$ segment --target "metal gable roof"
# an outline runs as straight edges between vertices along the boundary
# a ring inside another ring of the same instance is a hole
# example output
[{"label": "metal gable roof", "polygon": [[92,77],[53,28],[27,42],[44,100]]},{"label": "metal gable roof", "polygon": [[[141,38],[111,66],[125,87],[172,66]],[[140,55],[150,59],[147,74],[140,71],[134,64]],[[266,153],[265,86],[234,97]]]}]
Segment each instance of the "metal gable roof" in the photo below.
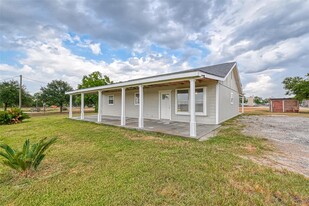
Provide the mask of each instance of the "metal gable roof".
[{"label": "metal gable roof", "polygon": [[236,63],[237,62],[230,62],[228,63],[219,64],[215,65],[209,66],[193,69],[194,70],[201,71],[205,73],[220,77],[225,78],[228,73],[229,73],[232,68]]},{"label": "metal gable roof", "polygon": [[148,79],[148,78],[164,76],[176,74],[191,72],[199,71],[212,75],[222,78],[225,78],[226,76],[230,71],[236,63],[237,62],[227,62],[229,63],[225,63],[214,65],[197,68],[189,69],[181,71],[173,72],[169,73],[165,73],[153,76],[144,77],[136,79],[128,80],[127,82],[133,81],[135,80]]},{"label": "metal gable roof", "polygon": [[[229,73],[234,67],[235,64],[236,66],[236,62],[228,62],[230,63],[225,63],[221,64],[186,70],[170,73],[163,74],[147,77],[120,82],[115,83],[96,87],[81,89],[68,92],[66,92],[66,94],[70,94],[86,92],[97,91],[105,89],[134,85],[140,84],[144,84],[150,82],[155,82],[164,81],[172,79],[186,78],[193,77],[203,76],[203,74],[208,78],[218,80],[224,80]],[[241,86],[239,86],[240,90],[241,92]],[[239,82],[239,77],[238,80]]]}]

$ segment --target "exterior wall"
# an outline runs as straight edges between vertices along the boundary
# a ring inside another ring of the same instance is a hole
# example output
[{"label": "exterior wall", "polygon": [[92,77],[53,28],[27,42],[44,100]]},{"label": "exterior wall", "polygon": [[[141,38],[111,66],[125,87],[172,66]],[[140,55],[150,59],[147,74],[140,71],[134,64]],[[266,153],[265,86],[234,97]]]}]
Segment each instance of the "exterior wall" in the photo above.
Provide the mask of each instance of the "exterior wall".
[{"label": "exterior wall", "polygon": [[254,106],[254,98],[255,97],[252,96],[248,97],[248,101],[247,105],[250,106]]},{"label": "exterior wall", "polygon": [[283,112],[283,104],[282,100],[271,100],[271,107],[272,107],[271,111],[274,112]]},{"label": "exterior wall", "polygon": [[[162,86],[147,88],[146,86],[144,89],[144,118],[153,119],[159,119],[159,91],[166,90],[171,90],[171,121],[190,122],[190,115],[182,115],[176,114],[176,105],[175,97],[176,99],[175,91],[176,89],[187,88],[189,89],[189,81],[181,84],[176,84],[168,86]],[[202,81],[196,80],[196,87],[207,87],[206,92],[206,115],[200,116],[196,114],[196,119],[197,123],[210,124],[215,124],[216,118],[216,81],[212,80]],[[102,108],[102,114],[109,116],[121,116],[121,90],[115,91],[103,91]],[[139,105],[134,105],[134,94],[139,92],[137,87],[136,89],[126,89],[126,117],[137,118],[139,114]],[[114,95],[114,105],[108,105],[108,95]]]},{"label": "exterior wall", "polygon": [[302,105],[304,107],[309,107],[309,100],[303,100]]},{"label": "exterior wall", "polygon": [[[235,70],[233,70],[227,77],[225,81],[224,82],[220,82],[219,87],[219,123],[220,123],[236,116],[239,115],[239,95],[237,85],[235,79]],[[231,93],[233,93],[233,103],[231,103]]]},{"label": "exterior wall", "polygon": [[299,104],[297,100],[291,99],[273,99],[272,101],[271,99],[270,110],[272,112],[299,112]]}]

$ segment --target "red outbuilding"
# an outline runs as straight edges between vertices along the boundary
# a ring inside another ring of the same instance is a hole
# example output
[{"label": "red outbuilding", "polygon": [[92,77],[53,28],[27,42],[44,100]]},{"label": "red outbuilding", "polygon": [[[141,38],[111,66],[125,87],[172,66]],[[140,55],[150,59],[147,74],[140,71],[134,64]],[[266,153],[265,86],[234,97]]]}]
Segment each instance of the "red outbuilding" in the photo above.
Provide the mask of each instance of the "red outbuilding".
[{"label": "red outbuilding", "polygon": [[299,101],[295,99],[291,98],[271,98],[270,101],[270,111],[273,112],[293,112],[298,113],[299,111]]}]

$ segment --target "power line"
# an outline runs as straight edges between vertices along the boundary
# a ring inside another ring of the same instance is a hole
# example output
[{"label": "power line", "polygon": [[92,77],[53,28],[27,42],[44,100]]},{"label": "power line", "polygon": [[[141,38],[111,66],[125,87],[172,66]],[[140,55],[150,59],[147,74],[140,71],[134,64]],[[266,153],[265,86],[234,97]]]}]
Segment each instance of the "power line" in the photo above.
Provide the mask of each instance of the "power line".
[{"label": "power line", "polygon": [[49,84],[47,82],[43,82],[38,80],[33,79],[23,76],[23,78],[33,81],[44,84]]},{"label": "power line", "polygon": [[2,79],[0,80],[3,81],[4,81],[16,78],[16,77],[20,77],[18,76],[13,76],[8,78]]}]

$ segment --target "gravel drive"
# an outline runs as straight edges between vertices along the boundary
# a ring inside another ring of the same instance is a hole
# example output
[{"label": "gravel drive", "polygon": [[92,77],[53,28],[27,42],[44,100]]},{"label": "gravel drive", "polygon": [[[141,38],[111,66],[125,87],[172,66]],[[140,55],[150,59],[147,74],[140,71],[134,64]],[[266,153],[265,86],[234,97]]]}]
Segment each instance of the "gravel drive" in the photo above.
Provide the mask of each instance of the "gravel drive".
[{"label": "gravel drive", "polygon": [[278,150],[278,152],[273,154],[269,156],[265,156],[265,159],[261,160],[256,160],[262,163],[279,168],[284,168],[296,172],[300,173],[309,178],[309,118],[305,117],[294,117],[283,115],[268,115],[266,116],[258,115],[256,116],[242,116],[240,120],[245,126],[244,133],[250,136],[254,136],[266,138],[272,141]]}]

